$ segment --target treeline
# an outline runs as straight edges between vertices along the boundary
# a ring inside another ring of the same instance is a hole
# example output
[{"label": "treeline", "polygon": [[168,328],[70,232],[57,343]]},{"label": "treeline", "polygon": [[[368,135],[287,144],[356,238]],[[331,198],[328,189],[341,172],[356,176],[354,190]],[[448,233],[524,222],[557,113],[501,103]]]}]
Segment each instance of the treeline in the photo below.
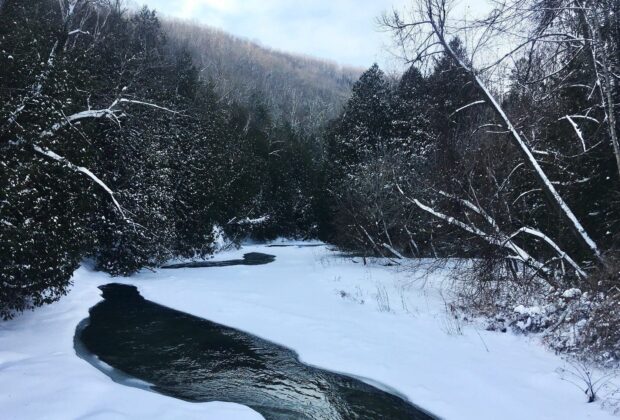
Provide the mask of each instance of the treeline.
[{"label": "treeline", "polygon": [[127,12],[117,0],[45,0],[30,2],[4,0],[0,16],[0,316],[11,317],[16,311],[53,301],[66,293],[72,272],[85,257],[110,274],[128,275],[175,257],[198,257],[210,254],[221,231],[231,237],[318,237],[347,249],[398,260],[406,257],[469,258],[470,275],[458,284],[469,306],[510,319],[515,306],[544,305],[545,317],[519,323],[560,335],[556,349],[599,349],[620,360],[620,335],[614,326],[620,322],[620,147],[619,143],[620,5],[619,0],[517,0],[500,4],[490,16],[461,29],[482,34],[478,47],[504,42],[519,47],[481,68],[459,38],[458,26],[445,23],[450,2],[418,0],[420,14],[406,20],[397,14],[384,18],[413,64],[398,80],[387,76],[375,64],[359,78],[346,105],[338,111],[350,81],[350,72],[322,62],[271,52],[217,32],[178,22],[161,23],[154,11]]},{"label": "treeline", "polygon": [[234,238],[250,234],[260,238],[309,235],[316,230],[312,193],[318,189],[319,176],[315,138],[295,128],[286,118],[275,119],[266,94],[257,89],[251,102],[224,100],[215,88],[219,75],[204,75],[194,61],[192,52],[180,42],[170,42],[156,13],[146,8],[131,13],[117,0],[45,0],[37,1],[5,0],[0,11],[0,315],[6,318],[25,309],[54,301],[67,292],[72,273],[85,258],[91,258],[97,268],[115,275],[129,275],[144,267],[155,267],[171,257],[198,257],[210,254],[221,231]]},{"label": "treeline", "polygon": [[[521,0],[498,5],[489,16],[461,29],[464,34],[482,33],[476,45],[490,58],[497,52],[483,49],[485,45],[516,45],[515,50],[486,66],[475,67],[471,54],[457,36],[460,28],[447,18],[450,1],[420,1],[413,17],[385,16],[384,21],[414,65],[394,84],[376,66],[367,71],[353,88],[353,96],[327,134],[329,189],[333,205],[330,220],[331,240],[339,245],[398,260],[404,256],[449,258],[476,257],[469,264],[469,274],[458,282],[466,305],[509,320],[519,315],[522,326],[559,335],[555,347],[564,350],[602,349],[603,358],[620,359],[620,334],[609,325],[618,325],[620,298],[620,148],[618,144],[620,45],[620,1]],[[538,319],[512,310],[519,305],[537,305]]]},{"label": "treeline", "polygon": [[[490,251],[539,269],[538,274],[556,275],[552,267],[563,262],[578,277],[604,260],[603,255],[618,247],[620,220],[617,185],[620,173],[605,109],[597,103],[597,93],[586,88],[597,86],[596,74],[586,56],[543,57],[530,61],[518,60],[509,80],[510,87],[506,92],[498,93],[477,82],[469,69],[469,55],[459,38],[454,38],[435,54],[429,71],[422,72],[418,65],[411,66],[397,82],[389,78],[375,65],[362,75],[340,117],[332,122],[326,137],[329,187],[334,203],[331,223],[332,239],[344,247],[359,248],[392,257],[400,255],[454,257],[489,255]],[[565,222],[536,178],[543,171],[555,195],[559,196],[576,220]],[[526,160],[512,137],[512,128],[518,133],[538,165]],[[545,68],[553,57],[563,64],[562,70],[543,78],[552,68]],[[491,96],[506,120],[489,104]],[[584,245],[582,235],[586,235],[596,245]],[[578,223],[583,232],[575,234],[573,223]],[[507,242],[493,242],[503,234]],[[513,244],[523,248],[523,253],[516,252]],[[506,121],[514,121],[515,127],[506,127]],[[536,266],[544,262],[550,271]],[[536,83],[528,78],[542,78]],[[509,234],[521,230],[518,236]]]},{"label": "treeline", "polygon": [[[569,227],[557,220],[562,217],[547,205],[545,195],[502,126],[469,76],[446,52],[433,62],[432,71],[425,75],[414,65],[395,83],[375,65],[363,74],[357,83],[341,117],[333,122],[327,136],[328,168],[335,205],[332,222],[333,240],[346,247],[359,248],[393,257],[397,255],[455,257],[481,255],[482,249],[490,245],[503,255],[511,249],[489,243],[486,236],[470,231],[475,228],[502,227],[502,231],[513,232],[525,226],[545,232],[530,244],[534,258],[557,257],[555,248],[540,241],[550,239],[586,268],[596,264],[594,255],[582,248]],[[573,124],[566,117],[580,114],[590,92],[560,92],[556,95],[545,94],[548,104],[535,101],[523,90],[518,67],[511,80],[512,86],[502,97],[501,105],[512,119],[523,124],[536,118],[535,144],[531,149],[553,184],[603,251],[616,245],[620,217],[614,192],[619,174],[613,150],[604,130],[593,122],[605,119],[605,115],[587,114],[593,126],[585,125],[576,134]],[[467,53],[459,38],[450,41],[450,47],[463,61],[467,61]],[[579,136],[593,143],[590,149],[580,143]],[[586,86],[589,81],[576,79],[570,83]],[[450,222],[439,214],[457,219]],[[467,228],[460,225],[454,221],[463,221]],[[497,232],[488,232],[490,238]]]}]

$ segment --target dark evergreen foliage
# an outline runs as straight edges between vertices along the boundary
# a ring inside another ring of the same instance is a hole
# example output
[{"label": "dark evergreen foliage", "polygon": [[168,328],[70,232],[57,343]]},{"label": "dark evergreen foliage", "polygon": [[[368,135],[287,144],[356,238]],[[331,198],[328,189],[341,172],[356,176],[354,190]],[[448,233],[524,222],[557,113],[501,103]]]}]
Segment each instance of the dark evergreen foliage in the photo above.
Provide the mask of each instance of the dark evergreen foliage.
[{"label": "dark evergreen foliage", "polygon": [[[306,236],[315,230],[313,213],[317,163],[313,138],[306,138],[283,121],[275,124],[258,91],[249,106],[222,101],[209,80],[202,80],[187,48],[169,44],[156,13],[146,7],[132,14],[115,1],[47,1],[26,2],[9,0],[3,4],[0,19],[0,303],[0,317],[10,318],[20,311],[54,301],[67,292],[72,273],[84,258],[92,258],[97,268],[113,275],[130,275],[145,267],[155,267],[173,257],[203,257],[213,252],[214,230],[217,225],[233,237]],[[268,223],[253,225],[238,221],[263,217]]]}]

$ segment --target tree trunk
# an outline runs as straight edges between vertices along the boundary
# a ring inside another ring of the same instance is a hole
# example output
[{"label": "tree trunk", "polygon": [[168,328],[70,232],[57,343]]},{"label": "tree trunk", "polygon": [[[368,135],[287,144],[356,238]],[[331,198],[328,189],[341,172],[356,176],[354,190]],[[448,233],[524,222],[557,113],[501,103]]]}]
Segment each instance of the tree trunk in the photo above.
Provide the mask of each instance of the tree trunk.
[{"label": "tree trunk", "polygon": [[544,193],[548,203],[563,219],[581,246],[593,259],[603,262],[603,258],[597,246],[570,208],[557,191],[535,158],[526,142],[518,132],[501,106],[482,81],[476,74],[472,67],[466,64],[452,49],[444,37],[443,22],[437,22],[432,4],[428,3],[428,16],[434,32],[446,53],[469,75],[481,94],[489,103],[498,117],[502,120],[510,134],[513,141],[522,155],[527,165],[533,170],[536,181]]}]

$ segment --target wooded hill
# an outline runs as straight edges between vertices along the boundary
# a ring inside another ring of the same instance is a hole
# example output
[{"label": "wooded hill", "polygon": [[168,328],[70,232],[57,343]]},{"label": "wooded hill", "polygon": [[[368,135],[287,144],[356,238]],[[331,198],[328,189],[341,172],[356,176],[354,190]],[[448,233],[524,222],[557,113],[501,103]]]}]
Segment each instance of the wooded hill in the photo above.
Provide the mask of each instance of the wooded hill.
[{"label": "wooded hill", "polygon": [[329,120],[336,117],[349,97],[352,85],[362,73],[360,69],[341,67],[335,63],[311,57],[287,53],[264,47],[252,41],[233,36],[220,30],[181,20],[165,18],[162,25],[170,44],[176,49],[185,48],[190,52],[195,64],[199,70],[199,79],[213,83],[216,93],[227,103],[238,102],[249,106],[259,98],[267,106],[275,120],[289,122],[294,129],[316,132]]}]

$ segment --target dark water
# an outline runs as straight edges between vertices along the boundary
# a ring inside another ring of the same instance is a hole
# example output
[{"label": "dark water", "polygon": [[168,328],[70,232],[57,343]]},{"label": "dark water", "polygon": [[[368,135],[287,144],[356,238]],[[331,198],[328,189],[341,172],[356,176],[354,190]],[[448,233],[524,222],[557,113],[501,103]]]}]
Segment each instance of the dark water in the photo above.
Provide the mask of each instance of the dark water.
[{"label": "dark water", "polygon": [[101,287],[105,300],[90,309],[90,317],[81,323],[76,333],[76,349],[81,356],[96,365],[92,354],[121,372],[106,372],[123,383],[132,385],[125,379],[134,378],[153,384],[149,389],[163,394],[193,402],[222,401],[239,403],[250,407],[262,414],[266,419],[319,419],[323,420],[354,419],[430,419],[434,418],[398,397],[352,378],[301,364],[293,351],[245,333],[145,300],[134,286],[111,284]]},{"label": "dark water", "polygon": [[222,267],[240,265],[261,265],[270,263],[275,261],[276,257],[272,255],[260,253],[248,253],[244,255],[243,259],[238,259],[222,261],[204,261],[183,263],[164,266],[160,268],[167,269],[194,268]]},{"label": "dark water", "polygon": [[288,244],[272,244],[267,246],[267,247],[274,248],[286,248],[290,247],[303,248],[309,248],[322,247],[326,245],[321,243],[319,244],[292,244],[294,245]]}]

